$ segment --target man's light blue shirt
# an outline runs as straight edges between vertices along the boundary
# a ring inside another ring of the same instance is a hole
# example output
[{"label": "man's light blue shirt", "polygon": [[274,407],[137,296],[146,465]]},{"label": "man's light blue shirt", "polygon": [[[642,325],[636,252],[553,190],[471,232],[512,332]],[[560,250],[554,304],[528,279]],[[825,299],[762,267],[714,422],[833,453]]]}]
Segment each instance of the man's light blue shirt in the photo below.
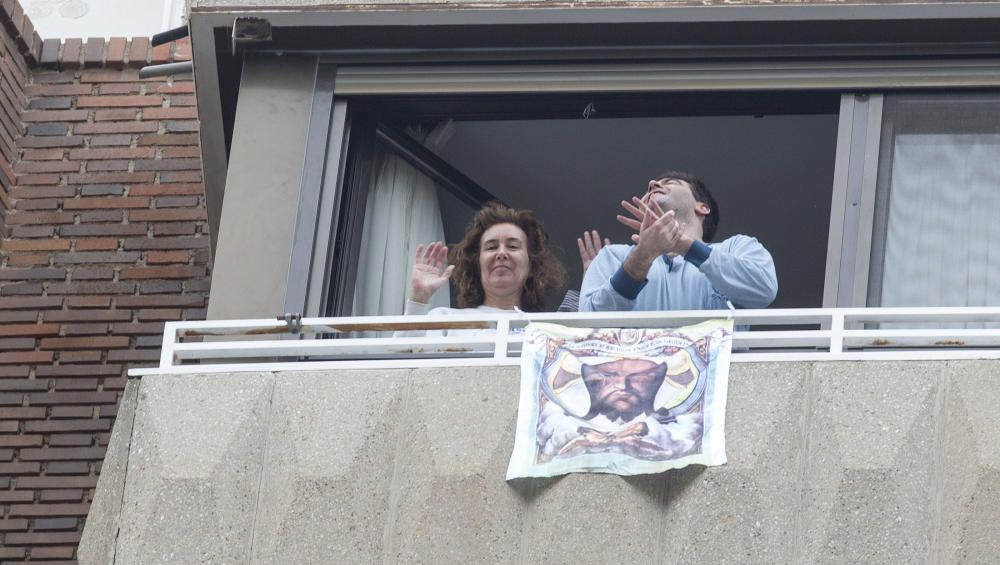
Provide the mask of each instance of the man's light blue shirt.
[{"label": "man's light blue shirt", "polygon": [[611,245],[603,248],[586,271],[581,289],[579,307],[581,312],[600,311],[636,311],[729,309],[728,301],[741,308],[765,308],[773,301],[777,293],[777,281],[773,260],[770,254],[755,238],[743,235],[735,235],[721,242],[707,245],[697,242],[685,257],[663,257],[653,262],[647,275],[647,282],[633,280],[621,269],[625,259],[635,246],[629,245]]}]

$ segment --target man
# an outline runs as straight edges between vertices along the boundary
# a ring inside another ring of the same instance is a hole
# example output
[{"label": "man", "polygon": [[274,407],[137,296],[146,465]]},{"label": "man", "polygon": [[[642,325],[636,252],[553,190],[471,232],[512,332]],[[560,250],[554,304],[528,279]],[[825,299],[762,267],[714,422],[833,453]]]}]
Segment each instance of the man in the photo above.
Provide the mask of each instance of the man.
[{"label": "man", "polygon": [[765,308],[774,300],[777,292],[777,282],[772,256],[754,237],[735,235],[721,242],[709,245],[715,234],[719,218],[718,205],[701,180],[687,173],[669,172],[649,182],[646,195],[620,203],[632,217],[618,215],[619,221],[638,232],[631,237],[635,245],[610,245],[603,248],[586,271],[580,294],[579,311],[639,311],[725,309],[733,307]]}]

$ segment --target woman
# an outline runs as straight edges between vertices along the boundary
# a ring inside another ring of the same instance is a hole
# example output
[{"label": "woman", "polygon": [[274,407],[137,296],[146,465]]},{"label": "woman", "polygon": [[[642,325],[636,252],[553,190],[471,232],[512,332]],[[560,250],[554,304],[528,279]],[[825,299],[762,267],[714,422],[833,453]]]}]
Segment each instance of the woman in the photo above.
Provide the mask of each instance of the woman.
[{"label": "woman", "polygon": [[[448,248],[439,242],[418,246],[411,281],[411,291],[405,314],[502,313],[516,311],[540,311],[545,293],[562,287],[565,275],[563,267],[547,247],[545,233],[540,222],[531,211],[513,209],[497,203],[489,203],[476,214],[466,231],[464,238],[453,250],[454,265],[447,265]],[[433,294],[445,286],[453,276],[456,284],[458,308],[429,308],[427,304]]]}]

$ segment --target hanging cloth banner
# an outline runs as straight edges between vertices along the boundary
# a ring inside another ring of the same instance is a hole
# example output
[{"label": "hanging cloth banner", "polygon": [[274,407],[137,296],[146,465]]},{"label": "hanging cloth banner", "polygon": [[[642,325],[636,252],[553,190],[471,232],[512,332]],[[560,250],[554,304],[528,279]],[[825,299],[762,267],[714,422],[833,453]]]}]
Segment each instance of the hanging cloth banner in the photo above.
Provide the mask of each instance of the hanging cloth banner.
[{"label": "hanging cloth banner", "polygon": [[655,473],[692,464],[719,465],[726,463],[724,428],[733,320],[711,320],[695,325],[673,329],[572,328],[548,323],[531,323],[525,331],[521,360],[521,389],[515,443],[506,478],[547,477],[574,472],[595,472],[628,475]]}]

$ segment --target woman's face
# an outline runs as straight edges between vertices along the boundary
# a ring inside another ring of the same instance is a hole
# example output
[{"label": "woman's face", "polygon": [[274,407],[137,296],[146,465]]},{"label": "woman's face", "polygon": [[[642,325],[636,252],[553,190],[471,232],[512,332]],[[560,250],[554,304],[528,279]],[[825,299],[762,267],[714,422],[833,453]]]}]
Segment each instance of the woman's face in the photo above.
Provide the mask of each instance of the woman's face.
[{"label": "woman's face", "polygon": [[481,282],[487,298],[516,294],[518,301],[530,271],[530,260],[527,247],[527,236],[518,226],[508,223],[501,223],[490,227],[484,233],[480,241],[479,262]]}]

